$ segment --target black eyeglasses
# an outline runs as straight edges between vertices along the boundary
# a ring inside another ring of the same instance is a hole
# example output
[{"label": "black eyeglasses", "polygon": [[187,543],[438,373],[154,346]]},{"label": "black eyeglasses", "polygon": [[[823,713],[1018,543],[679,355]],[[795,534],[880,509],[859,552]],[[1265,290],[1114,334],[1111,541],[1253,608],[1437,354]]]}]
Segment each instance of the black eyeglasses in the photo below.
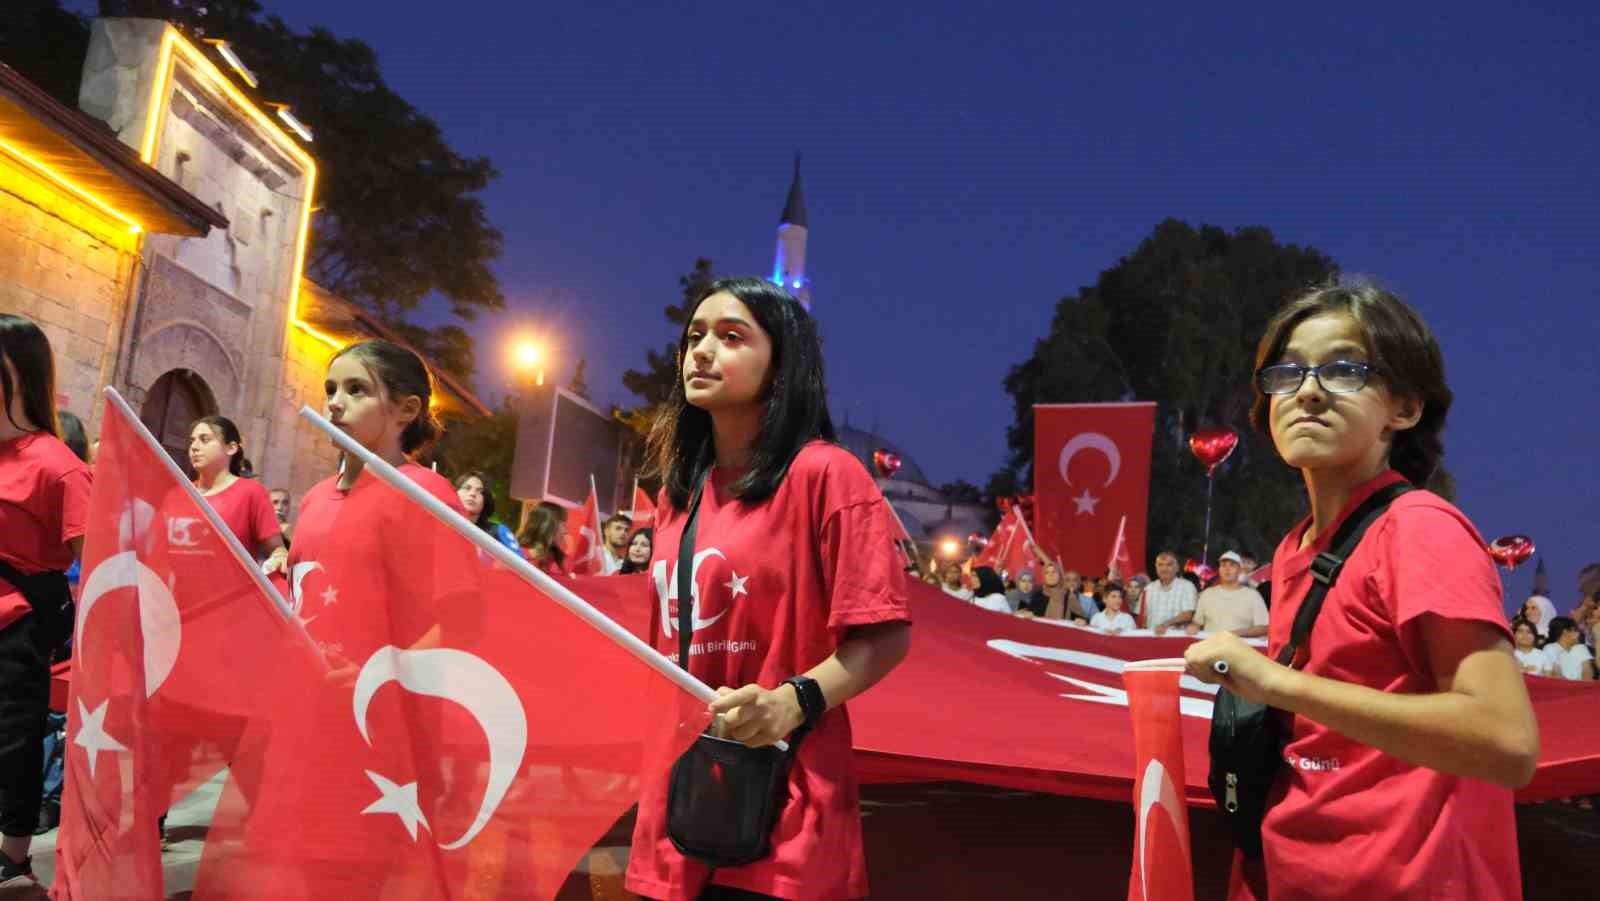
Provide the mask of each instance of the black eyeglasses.
[{"label": "black eyeglasses", "polygon": [[1346,394],[1358,392],[1366,385],[1370,375],[1379,371],[1375,366],[1362,362],[1336,360],[1312,367],[1291,363],[1278,364],[1261,368],[1255,374],[1257,386],[1266,395],[1287,395],[1299,391],[1307,375],[1314,375],[1322,388],[1329,393]]}]

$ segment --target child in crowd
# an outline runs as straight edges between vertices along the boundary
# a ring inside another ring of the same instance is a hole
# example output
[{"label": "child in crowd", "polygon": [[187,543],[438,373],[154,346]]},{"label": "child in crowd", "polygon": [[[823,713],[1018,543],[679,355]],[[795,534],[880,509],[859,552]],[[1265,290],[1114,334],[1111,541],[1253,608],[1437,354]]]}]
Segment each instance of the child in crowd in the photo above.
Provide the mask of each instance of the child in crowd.
[{"label": "child in crowd", "polygon": [[1512,626],[1514,643],[1514,654],[1523,672],[1534,675],[1549,675],[1549,662],[1544,652],[1537,645],[1538,634],[1533,625],[1524,618],[1520,616],[1513,620]]},{"label": "child in crowd", "polygon": [[1090,627],[1109,634],[1120,634],[1137,628],[1137,624],[1131,615],[1123,611],[1125,596],[1124,588],[1116,583],[1109,581],[1101,591],[1102,609],[1094,615],[1090,622]]},{"label": "child in crowd", "polygon": [[1595,677],[1594,657],[1589,648],[1582,643],[1581,634],[1575,621],[1568,617],[1558,616],[1550,621],[1550,639],[1543,649],[1550,675],[1570,680],[1592,681]]}]

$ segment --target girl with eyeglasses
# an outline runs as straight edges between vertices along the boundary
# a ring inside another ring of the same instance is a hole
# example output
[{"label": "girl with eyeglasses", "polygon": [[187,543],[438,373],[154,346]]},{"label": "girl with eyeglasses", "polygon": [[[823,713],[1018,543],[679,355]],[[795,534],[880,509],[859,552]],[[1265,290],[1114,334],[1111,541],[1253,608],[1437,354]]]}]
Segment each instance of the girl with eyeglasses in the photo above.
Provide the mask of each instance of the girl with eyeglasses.
[{"label": "girl with eyeglasses", "polygon": [[1400,495],[1371,525],[1328,593],[1295,669],[1275,663],[1312,582],[1311,563],[1362,501],[1397,482],[1425,485],[1443,455],[1442,433],[1452,400],[1438,344],[1423,320],[1398,297],[1374,287],[1338,285],[1313,290],[1279,311],[1259,343],[1253,422],[1304,480],[1312,513],[1285,536],[1272,562],[1275,596],[1266,655],[1229,633],[1212,637],[1187,649],[1188,673],[1275,709],[1284,719],[1288,740],[1262,825],[1263,858],[1237,856],[1232,898],[1514,899],[1522,897],[1511,792],[1532,780],[1540,750],[1537,727],[1502,609],[1501,586],[1482,537],[1456,506],[1422,489]]}]

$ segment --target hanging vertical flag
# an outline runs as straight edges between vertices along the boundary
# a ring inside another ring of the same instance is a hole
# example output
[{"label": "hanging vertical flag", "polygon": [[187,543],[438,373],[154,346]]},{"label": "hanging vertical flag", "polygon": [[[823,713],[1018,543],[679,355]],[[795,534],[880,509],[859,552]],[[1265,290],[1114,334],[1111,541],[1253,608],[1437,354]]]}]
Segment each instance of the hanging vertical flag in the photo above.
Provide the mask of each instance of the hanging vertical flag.
[{"label": "hanging vertical flag", "polygon": [[568,571],[574,575],[598,575],[604,572],[604,561],[600,538],[601,517],[598,510],[597,493],[591,476],[591,490],[581,508],[568,515],[563,543]]},{"label": "hanging vertical flag", "polygon": [[1133,799],[1136,816],[1136,829],[1128,901],[1193,901],[1193,884],[1188,823],[1184,792],[1186,782],[1180,703],[1180,681],[1185,662],[1178,658],[1137,661],[1124,665],[1123,675],[1133,726],[1135,753],[1135,781]]},{"label": "hanging vertical flag", "polygon": [[1036,527],[1046,549],[1059,550],[1063,567],[1093,573],[1107,560],[1117,537],[1119,517],[1127,517],[1126,543],[1131,561],[1144,560],[1151,455],[1155,408],[1154,403],[1115,403],[1107,404],[1040,404],[1034,406],[1035,443],[1034,482],[1037,501]]},{"label": "hanging vertical flag", "polygon": [[655,503],[639,486],[635,478],[633,502],[629,517],[634,529],[653,528],[655,517]]}]

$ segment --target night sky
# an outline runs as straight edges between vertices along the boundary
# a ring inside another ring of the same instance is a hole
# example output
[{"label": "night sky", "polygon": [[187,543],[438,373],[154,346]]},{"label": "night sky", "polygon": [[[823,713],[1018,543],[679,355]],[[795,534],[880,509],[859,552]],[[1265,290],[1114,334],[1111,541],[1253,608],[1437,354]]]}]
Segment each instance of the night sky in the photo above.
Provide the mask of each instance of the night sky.
[{"label": "night sky", "polygon": [[[1003,462],[1011,406],[1000,381],[1048,326],[1057,299],[1091,283],[1167,216],[1224,226],[1267,225],[1281,241],[1318,246],[1350,273],[1370,273],[1414,302],[1440,336],[1456,398],[1446,441],[1463,508],[1487,536],[1526,531],[1545,554],[1559,608],[1573,606],[1577,568],[1600,557],[1597,412],[1595,203],[1600,141],[1600,6],[1580,1],[1500,14],[1454,3],[1431,13],[1398,11],[1395,4],[1323,4],[1316,10],[1149,4],[1114,10],[1059,4],[782,4],[449,3],[396,4],[371,0],[261,0],[298,29],[317,23],[375,46],[391,86],[438,122],[459,152],[489,156],[503,175],[484,196],[507,245],[498,269],[512,312],[479,323],[483,393],[505,390],[498,343],[516,326],[539,326],[558,336],[561,379],[585,356],[595,400],[632,403],[619,374],[673,335],[660,311],[697,255],[712,257],[720,274],[768,274],[793,152],[802,150],[810,221],[809,274],[825,338],[834,416],[904,444],[936,483],[961,477],[979,483]],[[1531,562],[1508,580],[1519,601],[1531,582]]]}]

